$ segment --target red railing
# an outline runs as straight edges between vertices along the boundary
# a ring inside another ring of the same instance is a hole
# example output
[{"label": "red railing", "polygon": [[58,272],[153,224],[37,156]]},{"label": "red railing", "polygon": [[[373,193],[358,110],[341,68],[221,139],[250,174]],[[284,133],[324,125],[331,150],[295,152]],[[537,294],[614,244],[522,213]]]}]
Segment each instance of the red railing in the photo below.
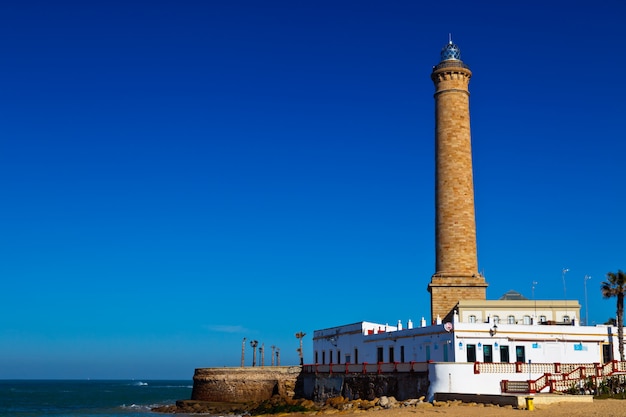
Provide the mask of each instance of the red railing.
[{"label": "red railing", "polygon": [[528,391],[525,393],[535,393],[540,392],[547,387],[550,387],[550,392],[559,392],[568,390],[575,384],[590,378],[597,382],[598,379],[609,377],[617,373],[622,373],[626,372],[626,362],[621,362],[614,360],[602,365],[598,363],[588,364],[554,364],[555,373],[546,372],[535,380],[519,381],[514,381],[502,380],[501,385],[502,393],[519,393],[523,386],[527,386]]}]

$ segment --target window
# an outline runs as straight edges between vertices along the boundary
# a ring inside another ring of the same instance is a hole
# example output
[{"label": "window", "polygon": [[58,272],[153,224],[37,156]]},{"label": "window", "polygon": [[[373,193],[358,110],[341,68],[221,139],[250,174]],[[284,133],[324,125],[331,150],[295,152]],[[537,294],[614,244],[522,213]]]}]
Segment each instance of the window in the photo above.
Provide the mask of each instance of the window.
[{"label": "window", "polygon": [[342,362],[340,361],[341,355],[341,351],[339,350],[337,350],[337,364],[339,364]]},{"label": "window", "polygon": [[472,344],[468,344],[466,349],[467,353],[467,362],[476,362],[476,345]]},{"label": "window", "polygon": [[509,346],[500,346],[500,361],[504,363],[508,363],[509,361]]},{"label": "window", "polygon": [[392,363],[395,361],[394,349],[393,347],[389,347],[389,362]]},{"label": "window", "polygon": [[531,317],[529,315],[525,315],[523,318],[523,324],[528,325],[532,324],[531,323]]},{"label": "window", "polygon": [[442,348],[443,352],[443,360],[444,362],[448,362],[449,361],[448,350],[448,343],[444,343]]},{"label": "window", "polygon": [[351,356],[347,354],[345,357],[345,363],[347,364],[351,363]]},{"label": "window", "polygon": [[430,345],[428,345],[425,347],[426,351],[426,361],[429,361],[430,359]]},{"label": "window", "polygon": [[402,346],[400,348],[400,360],[401,362],[405,362],[405,348],[406,347]]},{"label": "window", "polygon": [[510,314],[507,318],[507,323],[510,324],[515,324],[515,316],[511,315]]},{"label": "window", "polygon": [[500,317],[498,315],[494,315],[493,318],[493,323],[495,324],[499,324],[500,322]]},{"label": "window", "polygon": [[570,316],[566,315],[564,315],[563,318],[563,322],[565,323],[569,323],[570,321]]},{"label": "window", "polygon": [[540,322],[543,323],[547,322],[547,319],[545,315],[541,315],[540,318]]},{"label": "window", "polygon": [[516,346],[516,361],[524,363],[525,361],[525,347],[523,346]]},{"label": "window", "polygon": [[329,352],[329,364],[332,364],[333,362],[333,352],[331,349]]},{"label": "window", "polygon": [[476,323],[476,316],[474,315],[470,315],[469,318],[469,323]]},{"label": "window", "polygon": [[358,350],[356,347],[354,350],[354,363],[359,363],[358,354]]},{"label": "window", "polygon": [[316,364],[319,363],[318,356],[318,351],[315,351],[315,362]]},{"label": "window", "polygon": [[326,352],[324,351],[322,351],[322,364],[323,364],[327,363],[325,362],[326,354],[325,356]]},{"label": "window", "polygon": [[377,350],[377,362],[380,363],[384,361],[383,356],[383,349],[382,347],[378,347]]},{"label": "window", "polygon": [[492,345],[483,345],[483,360],[485,363],[489,363],[493,362],[493,358]]}]

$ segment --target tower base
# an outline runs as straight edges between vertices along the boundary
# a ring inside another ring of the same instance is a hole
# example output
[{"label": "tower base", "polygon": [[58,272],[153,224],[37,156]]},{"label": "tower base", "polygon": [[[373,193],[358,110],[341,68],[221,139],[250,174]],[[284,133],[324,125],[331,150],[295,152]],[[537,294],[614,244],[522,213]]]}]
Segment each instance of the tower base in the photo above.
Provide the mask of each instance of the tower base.
[{"label": "tower base", "polygon": [[431,321],[434,323],[439,316],[443,321],[452,321],[452,317],[454,313],[454,308],[460,300],[486,300],[486,289],[488,285],[480,274],[442,273],[436,273],[431,279],[428,289],[431,295]]}]

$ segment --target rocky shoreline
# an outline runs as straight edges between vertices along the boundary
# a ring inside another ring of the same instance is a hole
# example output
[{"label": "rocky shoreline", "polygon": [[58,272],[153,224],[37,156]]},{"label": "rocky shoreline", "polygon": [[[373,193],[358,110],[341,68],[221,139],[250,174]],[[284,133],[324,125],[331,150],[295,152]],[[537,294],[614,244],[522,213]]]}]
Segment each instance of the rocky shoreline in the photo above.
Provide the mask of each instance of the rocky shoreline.
[{"label": "rocky shoreline", "polygon": [[370,400],[349,400],[340,396],[330,398],[323,404],[317,404],[310,400],[302,399],[293,399],[276,397],[260,403],[224,403],[190,400],[178,400],[175,405],[170,405],[153,408],[152,411],[156,412],[173,414],[180,413],[188,414],[237,415],[260,415],[293,413],[320,414],[357,413],[371,411],[407,408],[408,409],[425,409],[437,407],[465,406],[490,407],[514,409],[509,405],[501,407],[493,404],[465,403],[459,400],[449,401],[436,401],[432,403],[424,401],[424,397],[399,401],[392,397],[383,396]]}]

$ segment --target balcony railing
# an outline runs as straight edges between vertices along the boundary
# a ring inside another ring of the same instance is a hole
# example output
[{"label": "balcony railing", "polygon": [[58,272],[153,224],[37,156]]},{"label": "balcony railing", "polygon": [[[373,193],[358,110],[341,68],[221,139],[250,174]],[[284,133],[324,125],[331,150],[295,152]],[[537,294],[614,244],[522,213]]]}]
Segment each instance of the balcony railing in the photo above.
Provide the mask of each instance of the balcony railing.
[{"label": "balcony railing", "polygon": [[453,60],[449,61],[444,61],[433,67],[433,71],[438,70],[444,68],[459,68],[470,69],[469,66],[461,61]]}]

